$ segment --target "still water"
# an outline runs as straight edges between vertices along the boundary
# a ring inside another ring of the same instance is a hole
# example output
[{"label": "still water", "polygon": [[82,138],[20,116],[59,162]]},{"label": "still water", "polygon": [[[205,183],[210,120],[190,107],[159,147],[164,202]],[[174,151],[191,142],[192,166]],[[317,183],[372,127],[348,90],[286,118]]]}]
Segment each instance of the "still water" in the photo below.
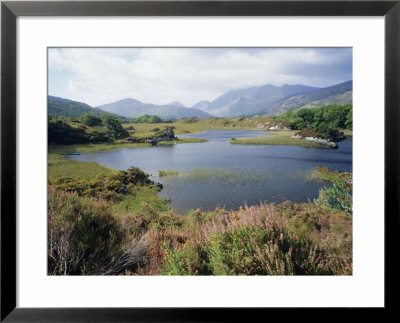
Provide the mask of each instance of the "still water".
[{"label": "still water", "polygon": [[[231,210],[245,204],[250,205],[258,204],[263,201],[278,202],[289,200],[296,202],[306,201],[317,197],[319,189],[328,184],[310,179],[310,173],[317,166],[323,166],[342,171],[352,171],[352,141],[351,137],[338,143],[339,149],[318,149],[293,146],[253,145],[233,145],[229,143],[230,138],[259,137],[267,134],[262,131],[232,130],[208,130],[196,134],[177,136],[180,137],[209,139],[204,143],[197,143],[177,144],[172,146],[140,148],[123,148],[118,150],[69,156],[73,159],[88,162],[94,161],[100,164],[117,169],[126,169],[132,166],[138,167],[152,175],[153,180],[162,183],[164,187],[159,196],[170,200],[170,206],[180,213],[184,213],[190,209],[212,210],[218,207],[224,207]],[[158,170],[173,170],[179,172],[179,176],[158,177]]]}]

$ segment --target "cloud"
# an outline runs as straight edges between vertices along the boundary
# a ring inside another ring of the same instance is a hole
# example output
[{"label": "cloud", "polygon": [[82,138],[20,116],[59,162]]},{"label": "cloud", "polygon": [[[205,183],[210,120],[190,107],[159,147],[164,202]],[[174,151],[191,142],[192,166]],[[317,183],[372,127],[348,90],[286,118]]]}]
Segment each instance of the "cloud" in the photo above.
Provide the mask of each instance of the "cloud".
[{"label": "cloud", "polygon": [[181,101],[185,106],[190,106],[201,100],[212,100],[229,90],[269,84],[277,85],[290,84],[301,84],[324,87],[352,79],[352,50],[348,48],[51,48],[48,53],[49,75],[49,94],[83,102],[96,106],[129,97],[148,103],[163,104],[173,101]]}]

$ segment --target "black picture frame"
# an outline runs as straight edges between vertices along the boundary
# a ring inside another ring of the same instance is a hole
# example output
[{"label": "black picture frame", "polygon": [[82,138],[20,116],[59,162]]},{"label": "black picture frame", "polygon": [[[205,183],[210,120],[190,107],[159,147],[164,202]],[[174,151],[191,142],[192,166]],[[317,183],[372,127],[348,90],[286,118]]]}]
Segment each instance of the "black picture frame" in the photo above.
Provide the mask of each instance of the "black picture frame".
[{"label": "black picture frame", "polygon": [[[136,322],[237,321],[246,315],[250,321],[255,320],[258,314],[264,315],[265,309],[238,309],[216,308],[212,309],[156,308],[112,308],[64,308],[60,309],[40,308],[17,308],[16,261],[16,130],[16,19],[20,16],[385,16],[385,22],[385,258],[385,307],[369,313],[381,319],[382,311],[396,310],[396,298],[393,293],[398,285],[399,281],[395,260],[398,256],[398,244],[393,237],[399,237],[399,215],[400,197],[399,190],[400,168],[399,130],[400,114],[400,0],[390,1],[385,0],[375,1],[270,1],[262,1],[83,1],[65,2],[49,1],[43,2],[5,1],[1,3],[1,286],[1,322],[85,322],[89,321],[104,322]],[[297,309],[302,317],[307,315],[304,310]],[[336,314],[332,310],[326,309],[333,318]],[[269,309],[279,313],[286,309]]]}]

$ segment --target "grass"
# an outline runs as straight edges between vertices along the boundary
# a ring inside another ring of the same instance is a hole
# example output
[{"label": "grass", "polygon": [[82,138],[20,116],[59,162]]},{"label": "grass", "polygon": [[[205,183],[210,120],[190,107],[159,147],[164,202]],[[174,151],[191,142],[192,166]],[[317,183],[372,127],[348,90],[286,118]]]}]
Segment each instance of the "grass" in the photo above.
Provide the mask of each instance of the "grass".
[{"label": "grass", "polygon": [[198,138],[179,138],[178,140],[164,141],[160,141],[158,144],[158,146],[171,146],[176,144],[193,143],[201,143],[209,141],[210,140]]},{"label": "grass", "polygon": [[249,182],[263,182],[270,179],[271,174],[266,171],[251,171],[244,169],[237,169],[233,170],[221,168],[211,168],[199,167],[188,170],[180,171],[179,173],[174,171],[168,171],[170,172],[174,172],[173,176],[169,176],[164,180],[165,184],[169,185],[175,183],[178,179],[180,183],[188,181],[191,182],[195,181],[200,182],[214,183],[217,182],[220,184],[233,185],[245,185]]},{"label": "grass", "polygon": [[[113,142],[115,143],[91,144],[86,144],[64,145],[57,145],[49,146],[48,152],[51,153],[61,155],[68,155],[72,153],[80,153],[99,152],[111,150],[115,150],[123,148],[139,148],[152,147],[151,143],[135,143]],[[197,138],[179,138],[178,140],[168,141],[162,141],[157,144],[160,146],[167,146],[182,143],[201,143],[209,140]]]},{"label": "grass", "polygon": [[151,143],[126,143],[117,142],[113,143],[93,144],[69,145],[59,145],[49,146],[48,152],[61,155],[68,155],[72,153],[79,153],[98,152],[110,150],[114,150],[124,148],[136,148],[151,147]]},{"label": "grass", "polygon": [[129,213],[138,214],[142,211],[143,203],[150,205],[157,212],[164,212],[168,210],[168,205],[166,200],[158,197],[159,189],[154,187],[142,186],[137,186],[132,194],[126,195],[122,201],[115,203],[112,207],[112,214],[125,214]]},{"label": "grass", "polygon": [[343,131],[344,135],[347,136],[353,136],[353,130],[349,129],[344,129],[339,131]]},{"label": "grass", "polygon": [[341,179],[350,180],[352,177],[351,173],[347,172],[341,172],[337,170],[333,170],[327,167],[323,167],[319,166],[312,171],[311,175],[311,179],[316,180],[318,180],[326,182],[333,182]]},{"label": "grass", "polygon": [[125,129],[131,126],[135,127],[135,132],[131,136],[136,138],[149,137],[155,133],[150,130],[157,128],[162,129],[168,126],[173,126],[175,127],[174,131],[176,135],[194,133],[212,129],[230,129],[253,130],[261,130],[256,128],[257,124],[268,121],[272,122],[276,122],[276,120],[269,118],[257,118],[237,117],[235,118],[213,118],[199,119],[187,118],[181,119],[172,123],[141,124],[124,124]]},{"label": "grass", "polygon": [[170,176],[177,176],[179,173],[177,171],[169,170],[160,170],[158,171],[159,177]]},{"label": "grass", "polygon": [[103,166],[102,166],[95,162],[81,162],[73,160],[66,159],[65,156],[53,153],[48,153],[48,180],[52,182],[59,177],[65,177],[88,179],[93,179],[98,174],[107,174],[112,173],[113,169]]},{"label": "grass", "polygon": [[230,144],[256,145],[283,145],[300,146],[305,147],[318,148],[319,146],[318,144],[313,142],[307,141],[303,139],[295,139],[290,137],[297,131],[276,131],[267,133],[272,134],[272,136],[262,137],[247,138],[243,138],[232,140],[231,138]]}]

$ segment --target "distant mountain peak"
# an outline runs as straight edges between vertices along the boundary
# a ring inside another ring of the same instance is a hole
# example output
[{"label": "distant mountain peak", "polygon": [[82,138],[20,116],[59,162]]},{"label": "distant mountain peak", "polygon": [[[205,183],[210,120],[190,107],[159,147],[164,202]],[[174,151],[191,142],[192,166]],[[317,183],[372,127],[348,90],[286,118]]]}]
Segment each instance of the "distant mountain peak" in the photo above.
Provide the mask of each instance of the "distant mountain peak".
[{"label": "distant mountain peak", "polygon": [[172,106],[181,107],[185,107],[181,102],[177,101],[175,101],[168,103],[167,106]]},{"label": "distant mountain peak", "polygon": [[172,102],[167,105],[158,105],[145,103],[138,101],[134,99],[124,99],[122,100],[99,106],[101,110],[117,114],[124,116],[128,118],[138,117],[142,116],[146,114],[152,115],[156,115],[163,118],[172,118],[179,119],[185,117],[190,117],[207,118],[211,115],[201,110],[184,107],[181,103],[177,102]]},{"label": "distant mountain peak", "polygon": [[126,98],[119,100],[116,102],[125,103],[133,103],[131,102],[138,103],[142,103],[141,101],[131,98]]}]

